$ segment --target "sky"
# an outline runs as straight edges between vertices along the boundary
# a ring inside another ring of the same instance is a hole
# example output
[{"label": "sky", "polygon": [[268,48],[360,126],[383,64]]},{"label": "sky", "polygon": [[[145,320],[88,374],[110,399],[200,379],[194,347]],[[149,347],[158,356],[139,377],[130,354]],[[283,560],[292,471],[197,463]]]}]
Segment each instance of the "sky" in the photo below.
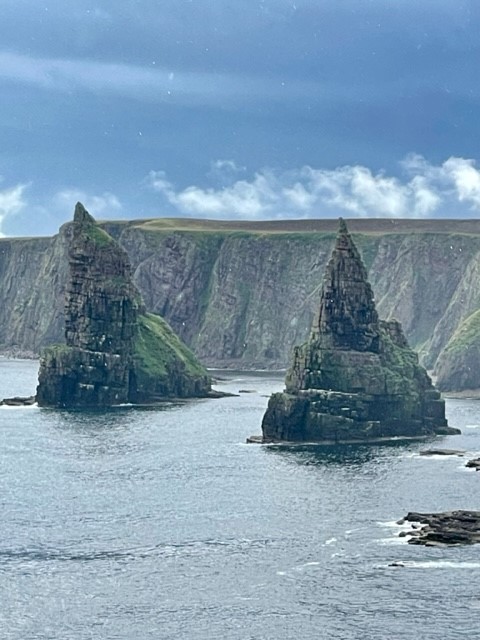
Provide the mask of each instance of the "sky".
[{"label": "sky", "polygon": [[0,41],[0,235],[51,235],[72,216],[77,199],[98,219],[144,218],[161,216],[251,220],[293,218],[362,217],[471,218],[480,214],[480,2],[474,0],[34,0],[1,0]]}]

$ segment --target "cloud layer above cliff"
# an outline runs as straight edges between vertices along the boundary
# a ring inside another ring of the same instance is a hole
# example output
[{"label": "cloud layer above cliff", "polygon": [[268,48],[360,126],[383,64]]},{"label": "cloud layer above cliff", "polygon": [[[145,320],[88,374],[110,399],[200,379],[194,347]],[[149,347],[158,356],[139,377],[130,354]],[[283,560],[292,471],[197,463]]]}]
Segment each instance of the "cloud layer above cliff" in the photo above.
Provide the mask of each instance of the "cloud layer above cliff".
[{"label": "cloud layer above cliff", "polygon": [[[159,215],[264,216],[337,214],[403,216],[476,215],[479,198],[478,177],[480,122],[477,116],[480,93],[475,62],[479,52],[480,3],[475,0],[396,0],[341,0],[201,0],[125,0],[121,2],[70,0],[67,11],[61,0],[3,0],[0,24],[0,159],[1,227],[4,233],[52,233],[70,216],[75,203],[67,198],[81,192],[90,201],[93,213],[101,217],[143,217]],[[145,177],[154,168],[150,182],[157,190],[146,188]],[[214,166],[224,157],[231,165]]]},{"label": "cloud layer above cliff", "polygon": [[[138,187],[140,193],[149,191],[156,197],[159,211],[169,210],[171,216],[201,217],[215,219],[251,219],[311,218],[336,216],[355,217],[409,218],[451,217],[452,210],[459,217],[467,218],[480,215],[480,172],[474,160],[452,157],[436,166],[419,155],[411,154],[401,162],[401,177],[389,175],[384,171],[375,173],[366,166],[343,166],[333,170],[305,166],[287,171],[264,169],[248,178],[246,167],[237,166],[233,160],[218,160],[213,162],[206,176],[207,181],[216,185],[207,187],[192,185],[179,189],[169,179],[166,171],[151,171]],[[58,191],[42,201],[35,201],[31,194],[31,185],[18,184],[0,191],[0,235],[4,235],[4,225],[13,219],[54,225],[57,218],[70,211],[73,203],[79,200],[99,219],[132,217],[118,197],[110,192],[95,194],[71,187]]]},{"label": "cloud layer above cliff", "polygon": [[[256,173],[252,179],[235,179],[231,170],[229,183],[219,188],[190,186],[178,191],[169,180],[165,171],[151,171],[146,181],[155,192],[162,194],[180,215],[219,218],[246,218],[251,219],[283,217],[318,217],[337,214],[364,217],[409,217],[418,218],[431,217],[444,211],[446,207],[467,217],[480,211],[480,173],[473,160],[451,157],[442,164],[437,166],[431,164],[421,156],[412,154],[402,162],[404,178],[390,176],[383,172],[374,173],[366,166],[343,166],[333,170],[317,169],[308,166],[280,173],[272,170],[263,170]],[[231,161],[222,163],[230,169],[236,165]]]}]

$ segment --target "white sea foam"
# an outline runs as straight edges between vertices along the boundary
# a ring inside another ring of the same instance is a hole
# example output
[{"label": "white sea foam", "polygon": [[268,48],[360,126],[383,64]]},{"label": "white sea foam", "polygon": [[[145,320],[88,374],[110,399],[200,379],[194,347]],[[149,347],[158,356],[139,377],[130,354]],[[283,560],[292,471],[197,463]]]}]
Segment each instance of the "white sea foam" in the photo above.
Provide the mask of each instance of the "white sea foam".
[{"label": "white sea foam", "polygon": [[383,546],[394,546],[401,545],[405,544],[408,540],[408,536],[402,537],[396,536],[398,537],[393,537],[381,539],[378,540],[379,544]]},{"label": "white sea foam", "polygon": [[11,405],[0,405],[0,410],[27,410],[38,409],[38,405],[39,404],[35,403],[31,405],[21,405],[17,406]]},{"label": "white sea foam", "polygon": [[335,543],[333,542],[337,542],[337,538],[333,537],[325,541],[325,545],[329,545]]},{"label": "white sea foam", "polygon": [[402,524],[399,524],[399,522],[394,520],[390,521],[378,521],[377,524],[378,525],[385,528],[393,529],[397,529],[398,531],[411,529],[411,523],[410,523],[406,521]]},{"label": "white sea foam", "polygon": [[300,565],[295,566],[290,569],[286,571],[277,571],[276,574],[280,576],[284,576],[293,577],[291,573],[301,573],[305,568],[320,565],[320,562],[316,561],[312,561],[310,562],[304,563]]}]

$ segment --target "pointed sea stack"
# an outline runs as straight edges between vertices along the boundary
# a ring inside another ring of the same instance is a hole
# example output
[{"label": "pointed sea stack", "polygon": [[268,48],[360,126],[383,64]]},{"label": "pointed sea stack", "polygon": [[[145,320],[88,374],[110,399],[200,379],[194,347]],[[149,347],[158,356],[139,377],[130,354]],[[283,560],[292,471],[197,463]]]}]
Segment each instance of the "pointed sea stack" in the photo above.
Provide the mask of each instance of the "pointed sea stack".
[{"label": "pointed sea stack", "polygon": [[319,312],[314,321],[310,337],[306,344],[295,348],[292,367],[287,371],[285,392],[271,395],[262,425],[263,442],[299,441],[312,442],[360,442],[402,437],[408,438],[438,434],[454,434],[460,431],[449,427],[445,418],[445,405],[424,368],[419,365],[417,354],[409,347],[398,321],[379,321],[372,290],[360,255],[342,218],[334,249],[326,269],[321,296]]},{"label": "pointed sea stack", "polygon": [[77,203],[70,231],[69,260],[70,273],[65,300],[65,344],[48,347],[41,358],[37,399],[39,406],[65,407],[105,407],[126,403],[149,403],[168,397],[200,397],[209,395],[211,389],[209,375],[161,317],[146,312],[141,296],[133,282],[130,263],[126,253],[107,232],[100,228],[81,203]]}]

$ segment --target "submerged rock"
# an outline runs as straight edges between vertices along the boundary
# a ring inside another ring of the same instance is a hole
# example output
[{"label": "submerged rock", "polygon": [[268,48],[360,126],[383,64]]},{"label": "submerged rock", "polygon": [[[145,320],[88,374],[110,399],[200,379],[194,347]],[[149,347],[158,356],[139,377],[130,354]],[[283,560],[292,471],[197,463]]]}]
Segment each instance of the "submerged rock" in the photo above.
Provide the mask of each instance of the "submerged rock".
[{"label": "submerged rock", "polygon": [[413,523],[419,523],[425,526],[410,532],[402,532],[404,536],[413,536],[408,540],[409,544],[431,546],[462,545],[469,544],[480,543],[480,511],[459,510],[440,513],[408,513],[404,520]]},{"label": "submerged rock", "polygon": [[325,273],[319,308],[308,342],[294,350],[293,364],[287,373],[285,391],[271,396],[262,424],[263,442],[288,441],[360,441],[459,433],[457,429],[450,428],[445,417],[445,405],[424,368],[419,365],[417,354],[409,347],[398,321],[380,321],[376,311],[373,293],[360,255],[347,229],[345,222],[341,220],[335,246]]},{"label": "submerged rock", "polygon": [[446,449],[441,449],[431,448],[433,449],[428,449],[420,451],[419,454],[421,456],[452,456],[463,457],[467,451],[462,450]]},{"label": "submerged rock", "polygon": [[480,458],[475,458],[468,461],[467,462],[465,466],[468,468],[473,468],[477,471],[480,471]]},{"label": "submerged rock", "polygon": [[36,400],[36,396],[28,396],[26,397],[20,396],[10,398],[6,398],[0,401],[0,405],[17,407],[20,406],[30,406],[35,404]]},{"label": "submerged rock", "polygon": [[70,275],[67,286],[65,308],[65,344],[48,347],[41,357],[37,398],[39,406],[74,407],[102,407],[131,402],[146,403],[168,397],[207,396],[211,391],[209,375],[161,317],[146,312],[141,296],[133,283],[130,262],[126,253],[95,221],[81,204],[77,202],[71,233],[69,248]]}]

